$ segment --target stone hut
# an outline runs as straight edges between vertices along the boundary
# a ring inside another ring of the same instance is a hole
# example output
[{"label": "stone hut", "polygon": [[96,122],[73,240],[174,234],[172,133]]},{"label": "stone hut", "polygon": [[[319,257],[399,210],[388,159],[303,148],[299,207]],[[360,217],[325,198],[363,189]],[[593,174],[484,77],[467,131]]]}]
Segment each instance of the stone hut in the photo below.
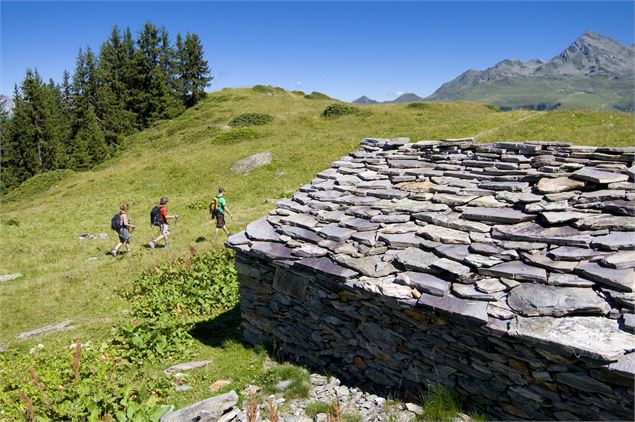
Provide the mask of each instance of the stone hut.
[{"label": "stone hut", "polygon": [[411,142],[401,139],[363,139],[360,149],[336,162],[265,217],[250,224],[244,232],[231,236],[226,245],[236,251],[235,263],[239,274],[244,338],[248,343],[274,343],[285,356],[319,369],[327,369],[345,380],[412,399],[433,383],[449,387],[490,418],[509,420],[634,420],[635,339],[635,187],[634,148],[587,147],[551,142],[477,144],[471,139]]}]

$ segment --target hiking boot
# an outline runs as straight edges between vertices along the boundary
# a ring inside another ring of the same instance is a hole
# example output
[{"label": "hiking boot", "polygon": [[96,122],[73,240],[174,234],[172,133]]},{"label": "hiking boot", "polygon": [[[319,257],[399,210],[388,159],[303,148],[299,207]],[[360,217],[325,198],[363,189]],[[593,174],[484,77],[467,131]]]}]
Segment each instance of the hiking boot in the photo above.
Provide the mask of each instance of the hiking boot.
[{"label": "hiking boot", "polygon": [[156,248],[155,247],[154,241],[153,243],[152,241],[148,243],[147,246],[152,249]]},{"label": "hiking boot", "polygon": [[117,255],[117,250],[112,250],[110,254],[114,257],[118,256]]}]

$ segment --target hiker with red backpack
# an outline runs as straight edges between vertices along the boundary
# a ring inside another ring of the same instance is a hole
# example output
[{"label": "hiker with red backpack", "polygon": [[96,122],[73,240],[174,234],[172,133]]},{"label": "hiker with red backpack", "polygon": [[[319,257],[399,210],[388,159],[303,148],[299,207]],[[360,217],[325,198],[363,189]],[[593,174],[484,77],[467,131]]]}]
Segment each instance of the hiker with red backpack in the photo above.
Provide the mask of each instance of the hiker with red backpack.
[{"label": "hiker with red backpack", "polygon": [[129,209],[128,204],[122,204],[118,213],[114,215],[111,221],[111,228],[118,233],[119,242],[111,252],[111,256],[116,256],[120,248],[125,245],[126,252],[131,253],[130,242],[130,232],[135,226],[128,217],[127,213]]},{"label": "hiker with red backpack", "polygon": [[169,247],[168,238],[170,234],[169,227],[169,220],[172,219],[178,220],[178,215],[169,215],[167,209],[168,197],[160,197],[160,203],[151,210],[150,216],[151,224],[154,226],[158,226],[160,230],[160,235],[156,238],[148,243],[147,246],[153,249],[159,241],[164,240],[165,242],[165,247]]},{"label": "hiker with red backpack", "polygon": [[233,217],[226,206],[226,201],[223,195],[224,195],[225,191],[223,187],[219,187],[218,193],[217,197],[213,198],[210,204],[210,212],[212,219],[216,218],[216,225],[212,240],[213,240],[217,237],[218,233],[221,229],[229,236],[229,233],[225,225],[225,213]]}]

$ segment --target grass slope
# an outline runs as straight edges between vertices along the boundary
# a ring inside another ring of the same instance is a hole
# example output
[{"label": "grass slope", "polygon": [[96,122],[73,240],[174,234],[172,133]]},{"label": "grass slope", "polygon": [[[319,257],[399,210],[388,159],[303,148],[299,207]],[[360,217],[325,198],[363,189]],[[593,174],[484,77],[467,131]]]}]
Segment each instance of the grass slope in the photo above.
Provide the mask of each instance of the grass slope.
[{"label": "grass slope", "polygon": [[[275,200],[288,197],[336,159],[357,148],[362,137],[409,137],[414,140],[477,136],[479,141],[536,139],[568,141],[591,145],[631,145],[634,133],[632,114],[581,112],[540,113],[523,110],[505,113],[475,103],[422,103],[414,107],[400,104],[359,107],[359,113],[328,119],[320,115],[333,99],[306,99],[302,94],[279,91],[263,94],[250,89],[226,89],[210,95],[197,106],[175,119],[157,123],[154,127],[130,137],[125,152],[89,172],[80,173],[66,172],[37,176],[3,198],[0,207],[0,274],[22,272],[24,277],[0,284],[0,345],[25,352],[37,342],[53,341],[62,343],[78,338],[100,338],[117,321],[126,317],[130,305],[117,292],[128,287],[146,268],[188,253],[190,244],[202,252],[212,247],[209,241],[212,225],[204,209],[219,185],[225,186],[228,205],[235,217],[228,219],[229,231],[235,232],[273,208]],[[172,248],[148,250],[140,246],[157,234],[148,221],[148,212],[162,194],[170,197],[169,210],[181,216],[172,227]],[[130,216],[139,226],[132,234],[134,254],[115,258],[107,255],[117,240],[109,225],[110,219],[123,202],[130,204]],[[196,358],[220,361],[223,356],[238,359],[263,359],[243,351],[236,342],[224,349],[216,342],[210,345],[203,343],[196,346]],[[22,342],[15,340],[18,333],[70,318],[80,327],[76,330]],[[229,167],[238,160],[262,151],[272,151],[273,162],[246,175],[234,174]],[[273,122],[264,125],[232,128],[226,124],[242,113],[263,113],[273,116]],[[109,239],[79,241],[78,234],[108,232]],[[205,393],[197,390],[180,404]]]}]

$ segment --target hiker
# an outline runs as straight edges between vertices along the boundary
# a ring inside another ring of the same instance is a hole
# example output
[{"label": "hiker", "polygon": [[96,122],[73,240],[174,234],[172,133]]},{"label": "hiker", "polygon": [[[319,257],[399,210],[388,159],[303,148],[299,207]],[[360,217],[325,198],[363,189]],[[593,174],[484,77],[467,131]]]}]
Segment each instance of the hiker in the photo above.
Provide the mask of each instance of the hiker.
[{"label": "hiker", "polygon": [[120,211],[114,216],[111,222],[111,228],[118,233],[119,242],[111,252],[111,256],[116,256],[121,246],[125,246],[126,252],[131,253],[130,242],[130,231],[135,228],[128,217],[127,213],[129,209],[129,204],[122,204],[120,207]]},{"label": "hiker", "polygon": [[147,246],[153,249],[160,240],[165,240],[165,247],[169,247],[168,238],[170,234],[169,227],[169,220],[172,219],[178,220],[178,215],[168,215],[167,205],[168,201],[168,197],[161,197],[159,205],[156,205],[151,212],[151,224],[160,228],[160,235],[156,238],[148,243]]},{"label": "hiker", "polygon": [[225,225],[225,213],[233,217],[226,205],[226,201],[224,195],[225,191],[223,187],[219,187],[218,196],[212,200],[211,209],[212,207],[212,218],[216,218],[216,225],[213,237],[214,240],[217,237],[218,233],[221,229],[229,236],[229,233]]}]

